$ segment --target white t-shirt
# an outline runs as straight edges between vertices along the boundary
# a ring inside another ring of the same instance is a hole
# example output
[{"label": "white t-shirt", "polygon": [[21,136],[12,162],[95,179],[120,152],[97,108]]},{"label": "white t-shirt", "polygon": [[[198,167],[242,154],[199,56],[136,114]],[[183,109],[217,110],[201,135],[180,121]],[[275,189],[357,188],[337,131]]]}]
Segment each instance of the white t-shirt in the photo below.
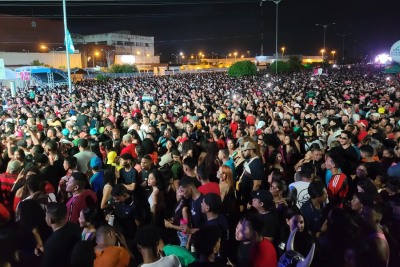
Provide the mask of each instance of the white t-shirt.
[{"label": "white t-shirt", "polygon": [[289,190],[291,191],[296,188],[297,196],[296,204],[299,209],[301,208],[301,207],[310,197],[308,193],[308,189],[310,182],[298,181],[297,182],[291,183],[289,186]]},{"label": "white t-shirt", "polygon": [[178,258],[174,255],[170,255],[168,256],[162,257],[157,261],[152,263],[146,264],[142,264],[141,267],[182,267],[182,266]]}]

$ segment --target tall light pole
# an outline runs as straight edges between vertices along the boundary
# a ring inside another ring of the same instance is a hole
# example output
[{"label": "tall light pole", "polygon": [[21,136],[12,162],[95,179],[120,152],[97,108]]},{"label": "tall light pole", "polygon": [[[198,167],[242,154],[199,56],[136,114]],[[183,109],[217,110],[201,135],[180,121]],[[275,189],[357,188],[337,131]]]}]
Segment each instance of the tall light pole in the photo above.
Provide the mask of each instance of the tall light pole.
[{"label": "tall light pole", "polygon": [[285,47],[283,47],[281,48],[282,52],[282,60],[283,60],[285,49]]},{"label": "tall light pole", "polygon": [[[278,65],[277,67],[278,63],[278,22],[279,8],[278,10],[279,4],[282,0],[268,0],[270,2],[274,2],[276,5],[276,35],[275,39],[276,43],[275,60],[276,66],[275,70],[277,75]],[[262,0],[262,1],[266,1],[267,0]]]},{"label": "tall light pole", "polygon": [[261,18],[261,35],[260,37],[261,41],[260,56],[263,56],[264,50],[263,51],[264,37],[264,11],[262,5],[265,0],[261,0],[260,2]]},{"label": "tall light pole", "polygon": [[235,62],[236,62],[236,58],[238,53],[236,52],[233,53],[235,58]]},{"label": "tall light pole", "polygon": [[335,25],[335,22],[328,24],[315,24],[316,26],[320,26],[324,28],[323,43],[323,48],[325,51],[326,47],[326,31],[327,27],[332,26],[330,25]]},{"label": "tall light pole", "polygon": [[331,51],[332,57],[332,61],[334,64],[334,60],[336,51],[334,49],[333,51]]},{"label": "tall light pole", "polygon": [[337,36],[341,36],[342,38],[342,61],[344,61],[345,57],[345,37],[350,35],[353,33],[348,33],[346,34],[336,34]]},{"label": "tall light pole", "polygon": [[320,52],[321,52],[322,60],[323,62],[324,60],[324,55],[325,49],[321,49]]},{"label": "tall light pole", "polygon": [[93,59],[92,57],[93,63],[93,68],[95,68],[95,57],[99,55],[99,52],[97,51],[96,50],[93,54]]},{"label": "tall light pole", "polygon": [[103,49],[100,50],[105,53],[107,57],[107,66],[109,69],[110,65],[110,57],[111,53],[113,53],[116,51],[114,50],[108,50],[106,51]]}]

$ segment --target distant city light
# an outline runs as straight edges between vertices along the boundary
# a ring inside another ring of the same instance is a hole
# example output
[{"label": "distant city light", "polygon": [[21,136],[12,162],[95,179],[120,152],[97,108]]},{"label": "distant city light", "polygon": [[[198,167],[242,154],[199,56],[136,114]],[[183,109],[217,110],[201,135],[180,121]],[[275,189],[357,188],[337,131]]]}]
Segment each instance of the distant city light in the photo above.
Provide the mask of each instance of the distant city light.
[{"label": "distant city light", "polygon": [[386,64],[392,61],[392,59],[389,55],[385,54],[380,54],[375,57],[375,63],[384,64]]}]

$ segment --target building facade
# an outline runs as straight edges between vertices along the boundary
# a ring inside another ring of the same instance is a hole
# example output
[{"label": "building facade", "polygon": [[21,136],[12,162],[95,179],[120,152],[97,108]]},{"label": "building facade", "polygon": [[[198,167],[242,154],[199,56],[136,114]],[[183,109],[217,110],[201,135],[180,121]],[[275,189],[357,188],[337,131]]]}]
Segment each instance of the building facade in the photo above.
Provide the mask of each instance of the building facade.
[{"label": "building facade", "polygon": [[[82,51],[88,50],[92,51],[96,50],[106,54],[108,53],[111,58],[111,63],[121,63],[123,62],[117,62],[116,56],[131,55],[135,57],[135,64],[148,64],[159,63],[159,56],[154,55],[154,37],[133,35],[128,31],[117,31],[119,32],[86,35],[73,34],[72,38],[75,45]],[[107,46],[107,50],[102,48]]]}]

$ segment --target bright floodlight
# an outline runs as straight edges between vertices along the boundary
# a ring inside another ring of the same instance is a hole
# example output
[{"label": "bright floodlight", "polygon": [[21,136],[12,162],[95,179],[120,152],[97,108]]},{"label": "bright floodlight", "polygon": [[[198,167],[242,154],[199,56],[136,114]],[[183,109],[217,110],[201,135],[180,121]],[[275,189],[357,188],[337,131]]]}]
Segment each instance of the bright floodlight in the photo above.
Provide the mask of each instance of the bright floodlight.
[{"label": "bright floodlight", "polygon": [[121,58],[121,62],[125,64],[135,64],[135,56],[131,55],[122,55]]},{"label": "bright floodlight", "polygon": [[392,59],[389,55],[385,54],[380,54],[375,57],[375,62],[381,64],[386,64],[392,61]]}]

